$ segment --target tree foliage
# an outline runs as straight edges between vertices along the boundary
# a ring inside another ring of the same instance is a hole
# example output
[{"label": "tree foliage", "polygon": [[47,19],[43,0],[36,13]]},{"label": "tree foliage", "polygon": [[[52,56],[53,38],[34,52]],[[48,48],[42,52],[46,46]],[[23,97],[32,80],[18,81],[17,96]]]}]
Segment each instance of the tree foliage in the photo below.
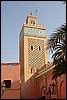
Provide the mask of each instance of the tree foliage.
[{"label": "tree foliage", "polygon": [[61,75],[65,73],[66,73],[66,24],[62,24],[64,25],[60,25],[62,26],[60,27],[53,33],[52,34],[50,38],[48,39],[47,43],[47,47],[49,50],[50,51],[54,54],[52,56],[53,60],[53,65],[55,65],[55,68],[54,68],[52,73],[53,75],[52,79],[56,78]]}]

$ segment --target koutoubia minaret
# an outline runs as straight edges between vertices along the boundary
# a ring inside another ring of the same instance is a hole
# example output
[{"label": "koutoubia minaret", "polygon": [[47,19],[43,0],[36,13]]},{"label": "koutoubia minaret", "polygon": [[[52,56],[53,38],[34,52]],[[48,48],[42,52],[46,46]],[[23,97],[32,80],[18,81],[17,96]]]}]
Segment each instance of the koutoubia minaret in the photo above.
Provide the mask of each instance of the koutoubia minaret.
[{"label": "koutoubia minaret", "polygon": [[37,16],[33,16],[31,12],[27,17],[26,20],[26,22],[24,23],[22,28],[20,32],[19,39],[20,39],[19,42],[19,53],[20,57],[19,55],[20,65],[20,72],[21,84],[22,86],[22,83],[27,81],[37,70],[43,66],[48,63],[48,58],[46,48],[46,27],[44,26],[38,25],[38,18]]}]

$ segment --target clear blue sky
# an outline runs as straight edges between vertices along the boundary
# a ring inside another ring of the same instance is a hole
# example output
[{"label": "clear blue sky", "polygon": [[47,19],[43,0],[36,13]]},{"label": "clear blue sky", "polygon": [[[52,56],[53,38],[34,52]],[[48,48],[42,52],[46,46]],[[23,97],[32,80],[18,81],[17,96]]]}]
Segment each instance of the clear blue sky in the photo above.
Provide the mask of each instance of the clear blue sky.
[{"label": "clear blue sky", "polygon": [[[32,11],[32,14],[35,15],[35,11],[37,8],[38,24],[41,25],[45,25],[46,27],[46,38],[48,39],[50,37],[51,33],[53,33],[56,29],[57,28],[62,25],[65,21],[66,23],[66,4],[62,4],[64,3],[61,1],[1,1],[1,62],[19,62],[19,34],[24,22],[25,22],[26,18],[30,11]],[[52,55],[48,53],[48,61],[52,61],[51,56]]]}]

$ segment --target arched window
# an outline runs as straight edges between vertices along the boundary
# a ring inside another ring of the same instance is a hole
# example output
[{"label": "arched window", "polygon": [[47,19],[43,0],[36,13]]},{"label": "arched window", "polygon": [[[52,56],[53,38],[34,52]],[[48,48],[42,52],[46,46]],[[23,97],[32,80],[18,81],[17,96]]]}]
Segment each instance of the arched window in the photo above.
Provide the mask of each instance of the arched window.
[{"label": "arched window", "polygon": [[33,46],[31,46],[31,50],[33,50]]},{"label": "arched window", "polygon": [[35,21],[33,20],[31,20],[31,25],[34,25],[35,23]]},{"label": "arched window", "polygon": [[39,45],[39,50],[41,50],[41,47]]},{"label": "arched window", "polygon": [[31,75],[32,73],[32,67],[31,69]]}]

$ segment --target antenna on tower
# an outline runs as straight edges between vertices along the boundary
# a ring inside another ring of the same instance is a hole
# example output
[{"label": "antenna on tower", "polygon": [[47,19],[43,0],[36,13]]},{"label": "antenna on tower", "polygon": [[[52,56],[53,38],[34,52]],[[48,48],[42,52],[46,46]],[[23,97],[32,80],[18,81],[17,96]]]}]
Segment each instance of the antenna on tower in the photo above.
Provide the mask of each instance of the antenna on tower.
[{"label": "antenna on tower", "polygon": [[36,8],[35,13],[37,17],[37,12],[38,10]]}]

